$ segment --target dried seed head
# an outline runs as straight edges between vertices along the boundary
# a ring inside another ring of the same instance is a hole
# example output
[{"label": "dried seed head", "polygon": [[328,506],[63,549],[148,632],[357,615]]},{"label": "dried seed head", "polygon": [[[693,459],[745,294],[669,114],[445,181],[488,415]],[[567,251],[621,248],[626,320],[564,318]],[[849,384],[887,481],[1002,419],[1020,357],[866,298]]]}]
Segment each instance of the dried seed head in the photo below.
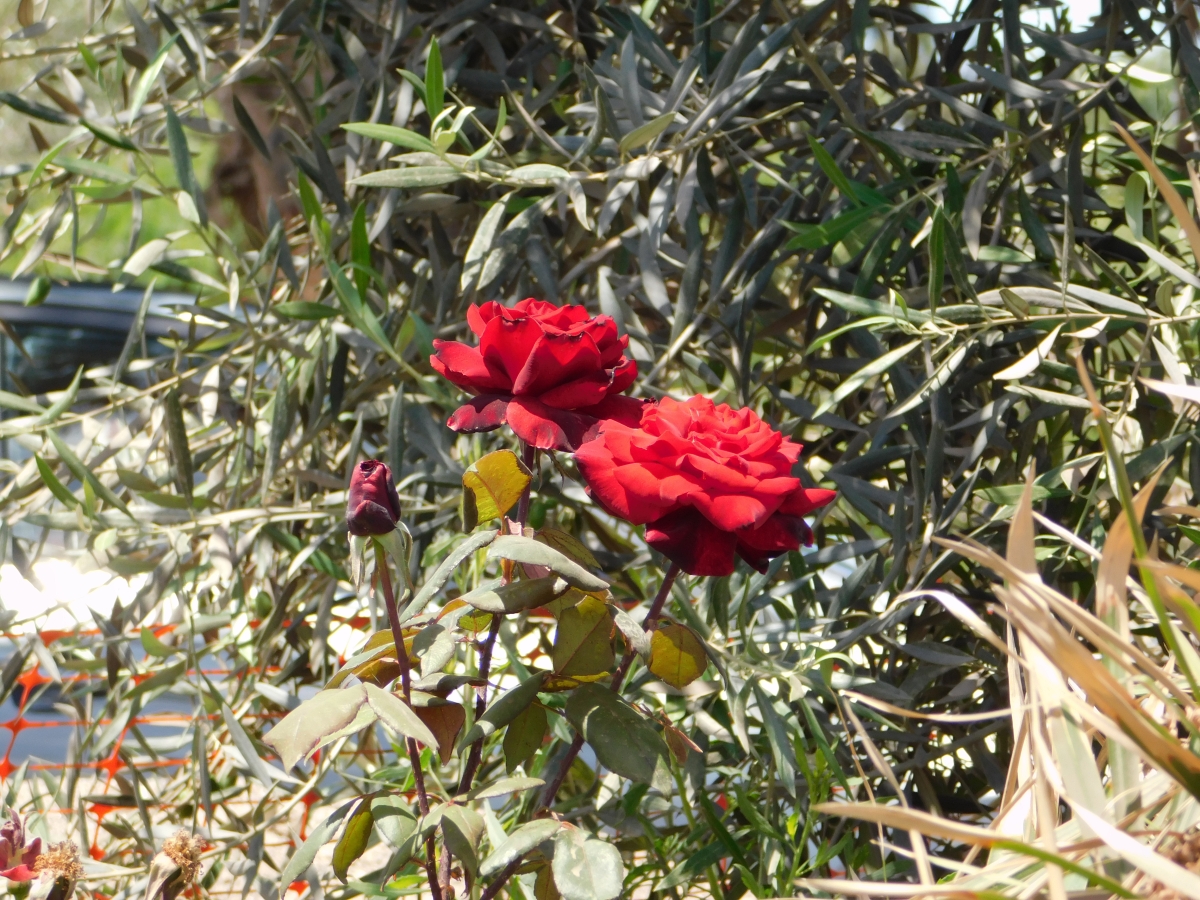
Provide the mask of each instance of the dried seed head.
[{"label": "dried seed head", "polygon": [[162,851],[179,867],[182,879],[187,884],[191,884],[199,873],[201,852],[203,848],[203,842],[200,838],[194,837],[185,830],[181,829],[173,836],[164,841]]},{"label": "dried seed head", "polygon": [[83,875],[83,868],[81,864],[77,847],[73,842],[67,841],[58,844],[50,845],[45,852],[38,856],[34,864],[34,872],[40,876],[49,875],[57,879],[64,879],[73,882]]},{"label": "dried seed head", "polygon": [[[1192,830],[1186,833],[1178,833],[1171,836],[1160,851],[1162,855],[1193,873],[1200,873],[1200,830]],[[1145,895],[1152,900],[1183,900],[1182,895],[1153,879],[1149,884]]]}]

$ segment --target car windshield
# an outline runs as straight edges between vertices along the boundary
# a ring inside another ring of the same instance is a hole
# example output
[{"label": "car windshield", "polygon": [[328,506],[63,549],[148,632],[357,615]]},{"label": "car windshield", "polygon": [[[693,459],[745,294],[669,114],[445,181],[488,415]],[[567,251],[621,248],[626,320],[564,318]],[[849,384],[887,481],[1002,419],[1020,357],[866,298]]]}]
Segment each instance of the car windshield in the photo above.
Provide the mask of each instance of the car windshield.
[{"label": "car windshield", "polygon": [[0,365],[3,371],[2,388],[19,393],[38,394],[64,389],[69,385],[80,365],[87,369],[115,363],[123,348],[127,335],[116,331],[67,325],[16,324],[11,327],[24,351],[24,355],[14,341],[6,337],[0,343]]}]

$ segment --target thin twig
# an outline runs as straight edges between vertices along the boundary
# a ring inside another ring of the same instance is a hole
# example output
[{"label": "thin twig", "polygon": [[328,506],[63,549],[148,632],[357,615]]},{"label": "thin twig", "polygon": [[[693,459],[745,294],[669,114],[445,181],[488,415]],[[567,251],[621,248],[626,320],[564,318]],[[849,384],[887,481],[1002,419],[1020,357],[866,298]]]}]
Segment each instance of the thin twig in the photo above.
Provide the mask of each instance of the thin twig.
[{"label": "thin twig", "polygon": [[[584,742],[583,734],[577,733],[561,761],[553,779],[546,786],[535,812],[535,816],[551,806]],[[672,587],[681,570],[677,563],[671,563],[661,585],[643,622],[643,628],[648,633],[653,630]],[[492,900],[519,867],[523,857],[518,857],[496,876],[489,886],[482,893],[479,900]],[[634,650],[628,650],[614,675],[611,685],[612,692],[619,693],[626,675],[635,655]]]},{"label": "thin twig", "polygon": [[[584,742],[583,736],[578,733],[560,763],[558,770],[544,792],[540,804],[540,808],[549,808],[553,803],[555,797]],[[664,577],[662,584],[643,622],[643,629],[648,633],[652,631],[665,603],[667,597],[680,571],[679,565],[673,562]],[[619,692],[635,654],[631,648],[626,652],[612,679],[611,688],[612,692]]]},{"label": "thin twig", "polygon": [[[476,694],[475,720],[478,721],[486,710],[486,684],[490,674],[494,648],[503,619],[503,614],[493,614],[489,632],[480,650],[479,677],[483,683]],[[472,744],[459,784],[457,792],[464,793],[470,789],[481,763],[483,737]],[[532,479],[523,492],[518,503],[518,522],[523,531],[528,515],[532,484]],[[534,464],[536,449],[531,445],[523,443],[522,455],[525,468],[531,472]]]}]

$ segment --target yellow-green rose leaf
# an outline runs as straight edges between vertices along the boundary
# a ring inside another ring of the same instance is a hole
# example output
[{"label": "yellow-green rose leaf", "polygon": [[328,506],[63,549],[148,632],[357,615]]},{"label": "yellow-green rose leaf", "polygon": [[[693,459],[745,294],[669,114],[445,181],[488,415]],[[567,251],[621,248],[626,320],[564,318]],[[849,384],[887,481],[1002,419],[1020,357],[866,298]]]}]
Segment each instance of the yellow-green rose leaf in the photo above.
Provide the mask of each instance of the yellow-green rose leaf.
[{"label": "yellow-green rose leaf", "polygon": [[683,625],[673,624],[658,629],[652,634],[649,667],[652,673],[674,688],[681,689],[701,676],[707,667],[707,656],[702,642],[690,629]]},{"label": "yellow-green rose leaf", "polygon": [[477,521],[483,522],[500,517],[509,511],[517,502],[531,481],[531,474],[511,450],[500,450],[488,454],[467,469],[462,478],[464,490],[472,495]]}]

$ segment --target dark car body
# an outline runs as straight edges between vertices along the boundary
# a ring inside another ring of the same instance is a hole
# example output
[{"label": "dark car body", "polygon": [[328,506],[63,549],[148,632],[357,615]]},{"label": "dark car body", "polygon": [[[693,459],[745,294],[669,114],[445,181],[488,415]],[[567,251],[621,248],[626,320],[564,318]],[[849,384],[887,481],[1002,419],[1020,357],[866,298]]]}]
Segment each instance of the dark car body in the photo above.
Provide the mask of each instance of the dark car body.
[{"label": "dark car body", "polygon": [[[104,284],[53,284],[42,304],[25,306],[30,282],[0,280],[0,322],[5,326],[0,334],[0,388],[18,393],[38,394],[65,388],[81,365],[87,368],[116,364],[145,299],[142,290],[115,290]],[[150,295],[142,335],[143,347],[136,348],[135,357],[164,353],[157,340],[173,333],[187,336],[188,324],[177,312],[180,307],[193,305],[192,296],[164,291]]]}]

